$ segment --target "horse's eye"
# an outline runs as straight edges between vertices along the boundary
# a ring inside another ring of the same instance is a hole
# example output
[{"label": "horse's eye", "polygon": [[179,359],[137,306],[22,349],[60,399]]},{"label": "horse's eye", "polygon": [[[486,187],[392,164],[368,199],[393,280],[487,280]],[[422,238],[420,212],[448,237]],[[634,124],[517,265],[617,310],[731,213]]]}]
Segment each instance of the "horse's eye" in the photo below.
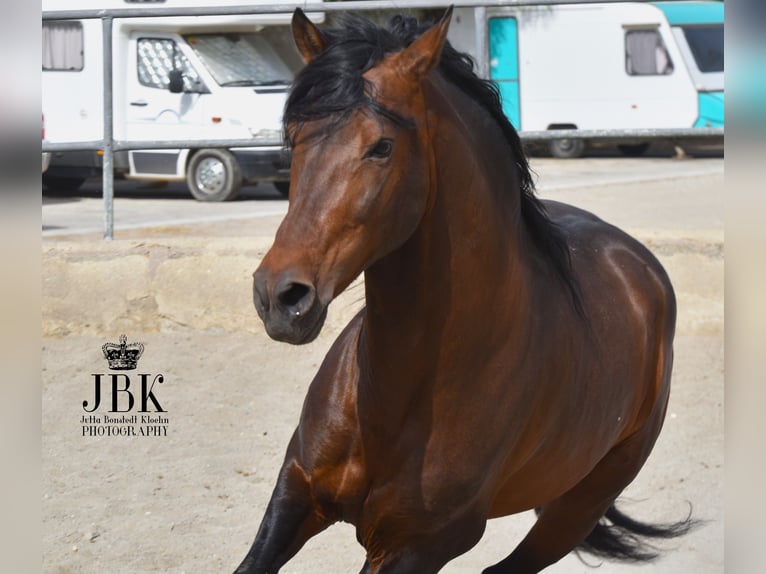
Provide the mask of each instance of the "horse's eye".
[{"label": "horse's eye", "polygon": [[368,158],[384,159],[389,157],[391,155],[393,148],[393,141],[387,138],[383,138],[378,141],[375,145],[370,148],[365,157]]}]

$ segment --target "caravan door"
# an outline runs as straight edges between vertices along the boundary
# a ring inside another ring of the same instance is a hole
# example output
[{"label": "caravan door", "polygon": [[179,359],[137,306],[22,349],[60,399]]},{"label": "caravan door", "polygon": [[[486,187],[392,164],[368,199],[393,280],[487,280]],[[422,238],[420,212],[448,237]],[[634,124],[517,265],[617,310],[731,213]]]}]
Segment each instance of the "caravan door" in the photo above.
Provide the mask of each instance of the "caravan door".
[{"label": "caravan door", "polygon": [[504,113],[517,130],[521,130],[520,113],[520,106],[518,48],[518,23],[516,17],[494,17],[489,20],[488,30],[489,40],[490,78],[495,81],[500,90]]},{"label": "caravan door", "polygon": [[[131,36],[126,99],[127,111],[127,136],[129,140],[155,141],[189,139],[199,138],[202,133],[204,100],[209,91],[199,72],[185,55],[177,36],[170,34],[135,32]],[[179,162],[180,150],[138,150],[129,152],[130,176],[137,177],[184,178],[184,166]]]}]

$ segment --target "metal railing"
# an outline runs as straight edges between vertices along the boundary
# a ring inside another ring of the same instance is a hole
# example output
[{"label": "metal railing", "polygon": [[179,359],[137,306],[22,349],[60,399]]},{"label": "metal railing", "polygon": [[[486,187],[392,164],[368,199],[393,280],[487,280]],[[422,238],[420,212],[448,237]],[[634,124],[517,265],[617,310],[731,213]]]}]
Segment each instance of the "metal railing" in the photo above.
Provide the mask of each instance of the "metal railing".
[{"label": "metal railing", "polygon": [[[103,58],[103,139],[81,142],[42,142],[42,152],[99,150],[103,151],[102,179],[104,214],[104,239],[111,240],[114,235],[114,152],[119,151],[157,149],[185,149],[198,146],[230,148],[282,145],[280,140],[255,142],[251,139],[219,139],[140,141],[119,141],[114,139],[113,88],[113,23],[115,19],[184,16],[220,16],[289,13],[298,6],[306,13],[379,10],[445,9],[449,6],[483,9],[497,7],[549,6],[567,4],[604,4],[624,2],[625,0],[411,0],[404,5],[396,0],[350,0],[352,1],[322,3],[310,2],[286,4],[282,3],[255,5],[172,8],[155,5],[151,8],[93,9],[42,11],[42,21],[60,20],[98,19],[102,20]],[[682,128],[678,129],[553,130],[539,131],[519,131],[523,141],[547,141],[559,139],[606,140],[627,140],[663,138],[684,139],[723,138],[724,128]],[[475,39],[479,54],[486,52],[487,31],[485,26],[477,25]],[[477,14],[477,22],[483,19],[483,14]]]}]

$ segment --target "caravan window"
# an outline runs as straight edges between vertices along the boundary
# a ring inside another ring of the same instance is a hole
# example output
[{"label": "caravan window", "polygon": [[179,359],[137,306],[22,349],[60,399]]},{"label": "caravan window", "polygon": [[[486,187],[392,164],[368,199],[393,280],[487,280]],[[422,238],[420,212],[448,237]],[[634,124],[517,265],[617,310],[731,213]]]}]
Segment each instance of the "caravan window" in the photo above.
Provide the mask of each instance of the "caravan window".
[{"label": "caravan window", "polygon": [[724,72],[724,30],[723,25],[714,25],[712,26],[684,26],[683,31],[698,68],[702,73],[720,72]]},{"label": "caravan window", "polygon": [[665,75],[673,73],[673,64],[660,34],[656,28],[650,29],[635,29],[626,31],[625,41],[626,53],[626,70],[629,75],[641,76],[646,75]]},{"label": "caravan window", "polygon": [[75,21],[43,21],[42,26],[42,70],[57,71],[81,71],[84,65],[83,46],[83,30],[82,23]]},{"label": "caravan window", "polygon": [[183,73],[184,92],[207,92],[206,88],[198,73],[174,41],[169,39],[149,38],[140,38],[137,43],[138,69],[138,78],[141,84],[150,87],[167,90],[169,83],[169,72],[173,70],[179,70]]},{"label": "caravan window", "polygon": [[215,34],[191,35],[184,37],[219,85],[224,86],[255,86],[289,84],[293,76],[292,72],[265,36],[255,33],[246,34]]}]

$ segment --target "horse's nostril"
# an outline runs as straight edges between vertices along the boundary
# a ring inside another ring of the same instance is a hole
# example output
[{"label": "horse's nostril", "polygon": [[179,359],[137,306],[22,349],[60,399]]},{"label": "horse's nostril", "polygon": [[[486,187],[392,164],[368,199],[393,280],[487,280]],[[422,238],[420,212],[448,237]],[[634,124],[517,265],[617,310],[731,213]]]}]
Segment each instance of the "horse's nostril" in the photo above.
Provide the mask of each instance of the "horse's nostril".
[{"label": "horse's nostril", "polygon": [[302,301],[308,296],[311,290],[309,286],[298,283],[289,283],[278,295],[278,299],[282,306],[289,309],[297,308]]}]

